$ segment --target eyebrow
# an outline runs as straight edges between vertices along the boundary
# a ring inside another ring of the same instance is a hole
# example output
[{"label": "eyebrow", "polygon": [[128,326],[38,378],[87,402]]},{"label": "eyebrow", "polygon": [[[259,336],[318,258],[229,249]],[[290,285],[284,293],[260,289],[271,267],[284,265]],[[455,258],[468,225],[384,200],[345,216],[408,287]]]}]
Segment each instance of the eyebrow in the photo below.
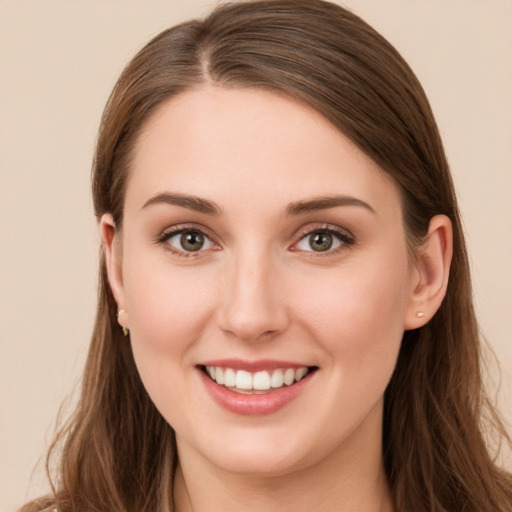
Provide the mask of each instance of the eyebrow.
[{"label": "eyebrow", "polygon": [[319,211],[340,206],[355,206],[364,208],[375,214],[375,210],[367,203],[355,197],[343,195],[335,195],[337,196],[332,196],[313,198],[309,200],[302,200],[297,202],[291,203],[288,207],[286,212],[288,216],[291,215],[297,215],[315,211]]},{"label": "eyebrow", "polygon": [[221,215],[221,208],[213,202],[211,201],[194,196],[174,193],[161,193],[152,197],[143,204],[142,209],[155,204],[166,204],[178,206],[193,210],[202,213],[213,215]]},{"label": "eyebrow", "polygon": [[[337,196],[319,197],[290,203],[286,209],[286,216],[291,216],[343,206],[355,206],[362,207],[373,213],[377,212],[367,203],[355,197],[343,195],[335,195]],[[158,193],[143,204],[142,209],[155,204],[166,204],[178,206],[196,211],[202,213],[218,216],[222,213],[222,209],[214,202],[195,196],[185,194],[173,193]]]}]

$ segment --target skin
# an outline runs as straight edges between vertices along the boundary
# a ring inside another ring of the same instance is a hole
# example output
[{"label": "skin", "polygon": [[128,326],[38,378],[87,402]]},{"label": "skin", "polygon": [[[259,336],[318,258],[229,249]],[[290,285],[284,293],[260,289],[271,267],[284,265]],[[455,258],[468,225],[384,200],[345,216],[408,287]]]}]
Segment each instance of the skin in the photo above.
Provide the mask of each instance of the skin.
[{"label": "skin", "polygon": [[[450,220],[439,215],[431,220],[428,240],[411,260],[403,225],[399,191],[392,180],[349,140],[314,111],[276,93],[206,86],[180,95],[163,104],[147,122],[137,142],[127,188],[122,232],[117,230],[109,213],[101,219],[112,291],[121,310],[120,324],[129,328],[134,355],[143,383],[159,411],[175,430],[180,461],[174,486],[177,511],[287,510],[390,511],[392,507],[382,468],[381,441],[383,394],[394,369],[403,332],[427,323],[444,298],[451,255]],[[197,367],[202,361],[234,357],[245,360],[278,359],[319,367],[297,398],[275,413],[257,416],[237,415],[216,404],[207,392]],[[213,214],[152,199],[162,193],[188,195],[214,202],[219,211]],[[172,227],[200,229],[208,238],[203,250],[186,253],[178,236],[162,240]],[[290,213],[290,205],[336,195],[365,202]],[[345,240],[333,236],[333,250],[313,251],[309,234],[314,230],[339,229]]]}]

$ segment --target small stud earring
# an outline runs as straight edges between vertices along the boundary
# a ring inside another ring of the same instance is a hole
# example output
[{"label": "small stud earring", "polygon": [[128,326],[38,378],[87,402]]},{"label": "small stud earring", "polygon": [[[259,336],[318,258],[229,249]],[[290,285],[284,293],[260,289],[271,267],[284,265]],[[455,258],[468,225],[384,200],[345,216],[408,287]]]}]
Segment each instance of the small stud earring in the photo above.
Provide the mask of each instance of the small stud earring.
[{"label": "small stud earring", "polygon": [[[129,334],[129,329],[125,327],[122,327],[122,329],[124,336],[128,336]],[[126,312],[125,311],[124,309],[123,309],[119,309],[117,313],[117,317],[119,320],[120,315]]]},{"label": "small stud earring", "polygon": [[416,313],[416,315],[418,318],[422,318],[424,315],[424,313],[420,311]]}]

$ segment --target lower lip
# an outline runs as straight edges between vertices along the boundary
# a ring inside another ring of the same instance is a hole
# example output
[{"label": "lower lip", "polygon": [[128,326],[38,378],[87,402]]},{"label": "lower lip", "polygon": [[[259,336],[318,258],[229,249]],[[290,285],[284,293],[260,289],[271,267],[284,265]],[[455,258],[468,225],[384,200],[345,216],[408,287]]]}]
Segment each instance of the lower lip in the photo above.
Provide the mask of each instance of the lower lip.
[{"label": "lower lip", "polygon": [[276,412],[283,408],[297,397],[304,389],[312,378],[311,372],[298,382],[291,385],[280,388],[261,394],[243,394],[232,391],[223,386],[219,385],[204,374],[204,372],[198,369],[201,377],[209,393],[216,403],[225,409],[236,414],[253,416],[271,414]]}]

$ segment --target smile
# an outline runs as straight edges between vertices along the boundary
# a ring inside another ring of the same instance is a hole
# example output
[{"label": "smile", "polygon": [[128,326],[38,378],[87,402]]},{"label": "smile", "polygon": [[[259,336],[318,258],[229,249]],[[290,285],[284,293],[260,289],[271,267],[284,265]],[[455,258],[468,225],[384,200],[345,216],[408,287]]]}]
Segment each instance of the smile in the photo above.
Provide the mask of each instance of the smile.
[{"label": "smile", "polygon": [[245,362],[234,360],[225,360],[205,363],[197,366],[198,373],[209,396],[222,408],[232,413],[251,416],[272,414],[277,412],[299,397],[314,379],[318,369],[316,366],[305,366],[289,363],[273,361]]},{"label": "smile", "polygon": [[219,385],[221,385],[236,393],[249,394],[255,394],[269,392],[291,385],[303,379],[312,369],[308,367],[292,368],[279,368],[253,372],[217,366],[212,366],[206,365],[204,369],[211,379]]}]

